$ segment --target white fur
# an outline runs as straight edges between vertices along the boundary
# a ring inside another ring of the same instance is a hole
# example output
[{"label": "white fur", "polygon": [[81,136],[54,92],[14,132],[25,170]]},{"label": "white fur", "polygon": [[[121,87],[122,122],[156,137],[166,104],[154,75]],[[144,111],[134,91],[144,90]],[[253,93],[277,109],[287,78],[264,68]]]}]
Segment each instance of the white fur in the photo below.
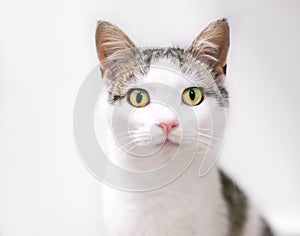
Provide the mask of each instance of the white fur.
[{"label": "white fur", "polygon": [[197,176],[197,168],[191,168],[190,173],[186,173],[173,183],[161,189],[152,192],[142,193],[131,193],[119,191],[106,186],[103,187],[103,212],[105,221],[103,224],[104,235],[122,235],[126,236],[141,235],[165,235],[195,235],[218,236],[227,235],[228,224],[226,215],[225,204],[221,196],[220,189],[220,184],[218,180],[218,174],[214,168],[205,178],[201,179]]},{"label": "white fur", "polygon": [[[103,215],[104,219],[103,226],[103,235],[108,236],[120,235],[124,236],[145,235],[157,236],[162,235],[181,235],[225,236],[228,232],[228,223],[226,206],[222,196],[218,170],[214,168],[204,177],[200,178],[198,174],[199,168],[209,144],[209,131],[212,127],[210,116],[210,109],[218,109],[210,107],[204,102],[199,106],[194,108],[199,124],[189,123],[189,130],[181,131],[181,124],[172,131],[170,137],[173,141],[180,142],[181,132],[189,132],[197,140],[197,127],[205,127],[203,140],[203,145],[199,146],[198,154],[186,172],[175,181],[165,187],[151,192],[133,193],[120,191],[103,185]],[[166,146],[149,158],[134,158],[117,146],[111,131],[111,117],[114,107],[106,102],[107,96],[103,96],[99,101],[98,107],[95,118],[95,126],[98,139],[111,161],[123,168],[134,170],[146,170],[155,168],[167,163],[176,151],[177,146]],[[138,137],[146,138],[135,145],[147,145],[147,134],[152,126],[158,122],[176,119],[176,114],[169,108],[158,103],[150,104],[146,107],[137,109],[128,120],[119,113],[119,122],[128,122],[129,129],[137,130]],[[183,79],[180,73],[157,68],[151,68],[147,75],[142,81],[138,81],[135,86],[139,88],[147,87],[150,97],[154,98],[156,93],[164,93],[159,88],[151,87],[153,83],[160,83],[170,86],[179,91],[191,86],[190,82]],[[163,129],[157,127],[152,134],[151,141],[159,143],[164,141]],[[181,97],[172,97],[168,99],[177,100],[180,106],[187,106],[181,103]],[[184,148],[189,148],[189,140],[181,140]],[[125,101],[113,106],[131,106]],[[189,122],[188,117],[185,118],[179,122]]]}]

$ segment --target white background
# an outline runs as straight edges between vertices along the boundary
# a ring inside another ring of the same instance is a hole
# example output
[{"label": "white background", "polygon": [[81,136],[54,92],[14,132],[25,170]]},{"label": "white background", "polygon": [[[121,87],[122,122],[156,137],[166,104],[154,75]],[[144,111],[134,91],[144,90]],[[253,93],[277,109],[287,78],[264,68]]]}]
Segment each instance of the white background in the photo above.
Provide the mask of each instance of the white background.
[{"label": "white background", "polygon": [[228,63],[228,76],[227,81],[231,96],[231,111],[227,137],[221,161],[223,165],[242,186],[274,227],[285,235],[300,235],[300,137],[299,61],[300,47],[299,1],[195,1],[138,1],[94,0],[90,1],[66,0],[38,1],[0,0],[0,236],[46,236],[61,235],[86,236],[101,235],[100,220],[100,193],[101,185],[86,169],[78,157],[72,134],[72,111],[77,92],[86,75],[97,63],[94,41],[94,33],[97,20],[108,19],[120,26],[140,46],[186,46],[209,21],[222,16],[228,17],[231,27],[231,45]]}]

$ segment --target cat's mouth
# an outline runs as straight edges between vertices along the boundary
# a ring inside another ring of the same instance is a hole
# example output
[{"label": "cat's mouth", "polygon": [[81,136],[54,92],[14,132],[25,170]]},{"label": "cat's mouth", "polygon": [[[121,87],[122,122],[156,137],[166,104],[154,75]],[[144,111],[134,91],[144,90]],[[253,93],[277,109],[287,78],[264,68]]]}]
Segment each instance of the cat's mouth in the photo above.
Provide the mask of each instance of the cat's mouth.
[{"label": "cat's mouth", "polygon": [[165,142],[164,140],[164,145],[172,145],[179,146],[179,143],[171,140],[168,138],[166,138]]}]

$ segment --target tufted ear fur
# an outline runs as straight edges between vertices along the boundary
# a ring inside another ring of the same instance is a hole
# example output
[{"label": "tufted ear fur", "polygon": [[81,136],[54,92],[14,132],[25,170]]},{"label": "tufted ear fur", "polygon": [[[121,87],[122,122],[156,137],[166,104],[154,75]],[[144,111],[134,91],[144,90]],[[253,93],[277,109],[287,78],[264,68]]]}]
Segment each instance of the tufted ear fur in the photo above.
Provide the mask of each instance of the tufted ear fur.
[{"label": "tufted ear fur", "polygon": [[110,78],[113,72],[111,66],[112,62],[116,62],[119,60],[127,60],[121,57],[125,57],[126,53],[127,52],[136,48],[134,44],[125,33],[121,31],[118,27],[109,22],[103,21],[99,21],[97,26],[96,35],[96,46],[97,50],[98,58],[100,62],[102,73],[108,78]]},{"label": "tufted ear fur", "polygon": [[190,53],[196,58],[207,63],[207,64],[213,68],[216,78],[217,83],[221,83],[225,79],[226,71],[226,60],[229,47],[229,26],[227,21],[224,17],[223,19],[219,19],[212,22],[202,30],[194,40],[185,50],[185,51]]}]

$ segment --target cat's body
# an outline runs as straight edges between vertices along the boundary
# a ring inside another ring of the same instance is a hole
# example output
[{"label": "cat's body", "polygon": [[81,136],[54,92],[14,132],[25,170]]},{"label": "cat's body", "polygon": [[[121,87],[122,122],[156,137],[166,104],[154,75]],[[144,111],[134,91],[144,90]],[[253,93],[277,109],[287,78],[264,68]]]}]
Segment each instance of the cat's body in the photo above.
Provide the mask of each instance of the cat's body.
[{"label": "cat's body", "polygon": [[[236,236],[264,236],[268,235],[263,222],[259,216],[249,205],[246,198],[216,166],[212,166],[205,176],[199,177],[199,169],[212,143],[211,140],[220,137],[224,131],[219,128],[223,122],[210,116],[220,116],[228,106],[228,98],[224,83],[226,68],[226,59],[229,42],[229,28],[226,20],[222,19],[211,23],[193,42],[187,49],[168,48],[164,49],[137,49],[128,37],[114,25],[106,22],[99,22],[96,36],[98,53],[103,74],[108,82],[109,90],[99,103],[99,119],[102,119],[98,128],[108,158],[119,167],[132,171],[147,171],[167,165],[180,147],[184,154],[179,158],[191,158],[191,162],[172,183],[152,191],[132,192],[118,190],[103,185],[102,203],[103,209],[103,236],[140,236],[144,235],[159,236],[171,235]],[[114,123],[112,119],[116,120],[117,124],[127,124],[128,132],[118,134],[112,132]],[[148,158],[138,158],[131,152],[143,146]],[[189,115],[178,117],[177,111],[182,109],[184,114],[195,113],[196,121]],[[179,109],[174,111],[168,104],[174,104]],[[120,111],[129,108],[130,116]],[[119,142],[122,138],[126,140],[125,146]],[[153,154],[149,153],[153,149]]]}]

